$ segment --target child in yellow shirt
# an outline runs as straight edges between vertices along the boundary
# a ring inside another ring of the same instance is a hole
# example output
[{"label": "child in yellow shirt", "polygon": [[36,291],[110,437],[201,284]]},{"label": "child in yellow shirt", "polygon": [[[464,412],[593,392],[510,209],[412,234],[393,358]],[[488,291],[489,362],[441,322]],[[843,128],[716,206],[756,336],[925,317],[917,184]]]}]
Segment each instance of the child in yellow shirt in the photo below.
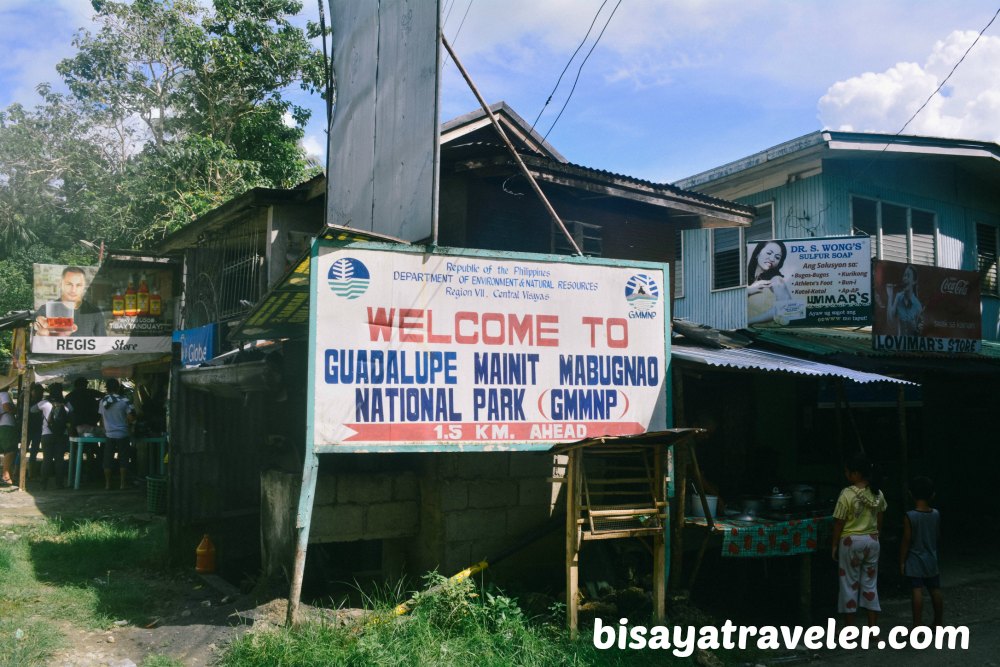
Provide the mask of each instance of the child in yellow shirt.
[{"label": "child in yellow shirt", "polygon": [[857,611],[861,608],[867,609],[868,625],[876,625],[880,607],[877,589],[878,562],[880,553],[879,534],[887,505],[878,483],[874,477],[872,465],[863,454],[856,454],[845,464],[845,474],[850,484],[840,494],[834,512],[834,521],[832,545],[832,557],[838,564],[838,578],[839,584],[838,611],[844,615],[847,625],[853,625]]}]

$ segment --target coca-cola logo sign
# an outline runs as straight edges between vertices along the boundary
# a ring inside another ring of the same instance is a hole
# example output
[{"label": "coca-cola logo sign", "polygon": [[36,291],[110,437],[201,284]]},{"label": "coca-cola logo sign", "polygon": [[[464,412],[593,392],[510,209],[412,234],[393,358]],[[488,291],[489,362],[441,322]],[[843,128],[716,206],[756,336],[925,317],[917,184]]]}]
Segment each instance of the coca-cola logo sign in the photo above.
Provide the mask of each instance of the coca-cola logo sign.
[{"label": "coca-cola logo sign", "polygon": [[940,284],[940,292],[944,294],[951,294],[964,296],[968,294],[970,284],[969,281],[952,277],[945,277]]}]

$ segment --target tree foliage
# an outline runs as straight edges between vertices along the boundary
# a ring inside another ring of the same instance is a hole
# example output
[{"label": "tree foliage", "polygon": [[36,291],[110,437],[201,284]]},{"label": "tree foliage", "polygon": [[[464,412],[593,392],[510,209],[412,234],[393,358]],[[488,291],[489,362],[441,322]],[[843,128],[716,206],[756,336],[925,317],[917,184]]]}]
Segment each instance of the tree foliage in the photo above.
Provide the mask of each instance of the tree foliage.
[{"label": "tree foliage", "polygon": [[39,86],[40,102],[32,110],[16,104],[0,112],[0,251],[6,255],[34,244],[46,245],[54,256],[75,246],[76,239],[103,240],[110,246],[139,246],[175,230],[253,186],[289,187],[312,175],[300,143],[309,112],[288,100],[286,91],[297,84],[309,91],[323,93],[323,60],[307,39],[317,33],[312,25],[309,36],[288,20],[302,9],[295,0],[216,0],[210,9],[195,0],[93,0],[96,30],[81,30],[74,38],[76,53],[56,67],[71,93],[57,94],[46,85]]}]

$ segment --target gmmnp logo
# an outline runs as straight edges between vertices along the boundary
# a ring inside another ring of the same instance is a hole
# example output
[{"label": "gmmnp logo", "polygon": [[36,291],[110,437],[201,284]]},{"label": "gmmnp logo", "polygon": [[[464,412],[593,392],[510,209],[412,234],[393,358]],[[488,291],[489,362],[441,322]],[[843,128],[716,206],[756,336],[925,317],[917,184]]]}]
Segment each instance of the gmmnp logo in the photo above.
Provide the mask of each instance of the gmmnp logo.
[{"label": "gmmnp logo", "polygon": [[660,290],[654,278],[645,274],[635,274],[628,279],[625,286],[625,298],[634,314],[644,313],[643,317],[651,317],[655,315],[651,312],[659,300]]},{"label": "gmmnp logo", "polygon": [[328,283],[331,290],[336,296],[352,300],[364,294],[370,282],[370,274],[365,264],[355,258],[346,257],[336,260],[332,265],[328,274]]}]

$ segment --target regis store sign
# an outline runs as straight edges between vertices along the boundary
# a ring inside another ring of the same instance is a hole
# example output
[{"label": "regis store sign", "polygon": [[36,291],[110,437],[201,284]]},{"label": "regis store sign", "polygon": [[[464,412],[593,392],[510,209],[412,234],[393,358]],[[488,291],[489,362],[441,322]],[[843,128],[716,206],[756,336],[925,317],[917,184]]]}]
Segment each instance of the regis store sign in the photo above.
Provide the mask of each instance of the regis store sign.
[{"label": "regis store sign", "polygon": [[661,264],[616,262],[593,259],[445,251],[425,253],[372,244],[333,245],[321,242],[314,248],[310,404],[312,442],[319,450],[452,449],[516,449],[599,436],[635,434],[666,427],[665,379],[667,352],[667,267]]},{"label": "regis store sign", "polygon": [[977,272],[883,261],[877,261],[874,270],[873,291],[875,295],[873,330],[873,345],[876,350],[908,352],[979,352],[981,348],[980,278]]}]

